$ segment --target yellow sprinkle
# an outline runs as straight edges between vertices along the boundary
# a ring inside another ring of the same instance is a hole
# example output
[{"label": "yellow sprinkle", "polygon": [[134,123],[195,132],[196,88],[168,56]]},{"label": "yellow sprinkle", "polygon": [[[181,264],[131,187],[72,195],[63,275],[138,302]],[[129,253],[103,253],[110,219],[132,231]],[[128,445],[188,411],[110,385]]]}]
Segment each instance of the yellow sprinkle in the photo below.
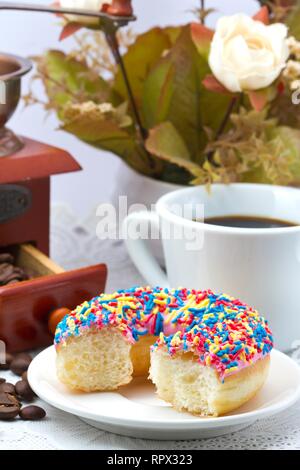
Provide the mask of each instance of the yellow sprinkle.
[{"label": "yellow sprinkle", "polygon": [[205,360],[206,365],[209,366],[211,365],[211,357],[209,356],[207,356]]},{"label": "yellow sprinkle", "polygon": [[175,311],[171,311],[165,319],[165,323],[167,323],[167,324],[171,322],[175,317],[177,314],[177,312]]},{"label": "yellow sprinkle", "polygon": [[116,311],[116,307],[111,306],[109,305],[105,305],[105,309],[112,313],[115,313]]},{"label": "yellow sprinkle", "polygon": [[238,370],[238,367],[237,366],[233,366],[233,367],[226,369],[225,368],[225,373],[234,372],[232,371]]},{"label": "yellow sprinkle", "polygon": [[205,307],[209,305],[209,299],[205,299],[201,301],[199,305],[198,303],[198,307],[201,308]]},{"label": "yellow sprinkle", "polygon": [[244,349],[240,354],[240,359],[244,362],[246,362],[246,357]]},{"label": "yellow sprinkle", "polygon": [[91,313],[91,308],[88,308],[84,313],[83,315],[86,317]]},{"label": "yellow sprinkle", "polygon": [[203,315],[203,320],[206,320],[210,318],[214,318],[215,314],[213,313],[207,313]]},{"label": "yellow sprinkle", "polygon": [[209,351],[214,354],[220,350],[219,346],[215,345],[217,344],[212,343],[209,347]]},{"label": "yellow sprinkle", "polygon": [[164,293],[166,292],[162,292],[158,295],[160,295],[160,297],[164,298],[168,298],[168,294]]},{"label": "yellow sprinkle", "polygon": [[123,301],[127,303],[132,302],[136,301],[135,300],[133,297],[125,296],[121,297],[119,297],[115,300],[122,301]]},{"label": "yellow sprinkle", "polygon": [[179,338],[174,335],[174,336],[171,341],[171,345],[174,346],[178,345],[179,343],[180,345],[180,338]]},{"label": "yellow sprinkle", "polygon": [[122,304],[118,304],[117,310],[116,314],[121,316],[121,317],[123,316],[123,312],[122,309],[123,305]]}]

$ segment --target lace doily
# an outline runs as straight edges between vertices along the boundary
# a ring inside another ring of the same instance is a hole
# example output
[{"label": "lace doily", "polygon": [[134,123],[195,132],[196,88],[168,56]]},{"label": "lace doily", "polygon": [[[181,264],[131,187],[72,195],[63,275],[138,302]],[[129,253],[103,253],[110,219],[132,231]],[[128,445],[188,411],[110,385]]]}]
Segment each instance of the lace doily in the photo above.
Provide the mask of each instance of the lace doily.
[{"label": "lace doily", "polygon": [[[10,422],[0,422],[0,449],[45,449],[92,450],[98,449],[113,450],[139,450],[143,449],[154,450],[232,449],[295,449],[300,450],[300,406],[299,402],[290,409],[278,415],[259,421],[248,427],[238,432],[215,438],[199,440],[181,441],[157,441],[137,439],[120,436],[93,428],[74,416],[60,411],[38,400],[36,402],[47,410],[47,418],[39,422],[28,422],[17,420]],[[53,208],[52,214],[51,249],[52,258],[66,269],[70,269],[105,261],[109,268],[108,291],[143,283],[142,279],[128,257],[123,242],[115,240],[100,240],[95,236],[96,219],[92,216],[83,223],[79,223],[76,218],[67,207],[59,205]],[[9,372],[0,372],[9,381],[14,381],[15,377]],[[300,364],[299,354],[297,359]]]}]

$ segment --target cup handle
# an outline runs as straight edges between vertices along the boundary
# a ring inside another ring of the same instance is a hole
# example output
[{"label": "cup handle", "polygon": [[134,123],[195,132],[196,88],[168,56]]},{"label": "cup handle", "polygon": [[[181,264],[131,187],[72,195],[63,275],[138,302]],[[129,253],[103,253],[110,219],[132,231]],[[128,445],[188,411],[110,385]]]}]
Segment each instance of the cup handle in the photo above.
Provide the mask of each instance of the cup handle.
[{"label": "cup handle", "polygon": [[169,287],[168,278],[153,255],[147,244],[147,240],[140,238],[132,238],[132,233],[129,232],[131,222],[146,223],[150,224],[150,227],[155,228],[159,231],[159,217],[155,212],[145,211],[138,212],[134,212],[128,215],[124,220],[122,228],[123,235],[128,252],[133,262],[142,275],[151,286]]}]

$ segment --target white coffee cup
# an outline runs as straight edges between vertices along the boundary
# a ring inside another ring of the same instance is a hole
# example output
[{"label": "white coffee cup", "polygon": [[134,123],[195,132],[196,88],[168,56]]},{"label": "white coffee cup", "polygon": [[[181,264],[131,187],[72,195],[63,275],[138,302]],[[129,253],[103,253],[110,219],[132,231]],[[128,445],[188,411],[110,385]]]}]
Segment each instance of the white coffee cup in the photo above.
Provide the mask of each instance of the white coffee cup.
[{"label": "white coffee cup", "polygon": [[[135,265],[150,285],[155,285],[201,289],[210,289],[216,292],[223,292],[239,298],[259,310],[261,314],[269,320],[275,339],[276,347],[286,351],[292,349],[294,340],[300,340],[300,190],[293,188],[267,185],[245,184],[233,184],[229,185],[212,185],[209,192],[204,186],[182,189],[169,193],[158,200],[154,212],[134,212],[125,219],[123,229],[128,251]],[[288,221],[299,225],[276,228],[237,228],[213,225],[193,220],[198,207],[204,207],[204,217],[241,215],[264,217]],[[160,232],[165,258],[166,274],[150,252],[147,240],[139,238],[138,228],[144,223]],[[187,216],[182,214],[182,207],[193,207]]]}]

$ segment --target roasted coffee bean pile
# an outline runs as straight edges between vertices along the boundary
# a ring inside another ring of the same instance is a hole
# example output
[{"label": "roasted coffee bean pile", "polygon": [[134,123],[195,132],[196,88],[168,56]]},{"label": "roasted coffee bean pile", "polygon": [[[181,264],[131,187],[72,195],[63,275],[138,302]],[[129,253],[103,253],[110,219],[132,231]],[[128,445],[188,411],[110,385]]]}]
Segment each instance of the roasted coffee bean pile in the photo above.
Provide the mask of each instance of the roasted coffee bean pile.
[{"label": "roasted coffee bean pile", "polygon": [[28,275],[23,268],[15,266],[15,261],[13,256],[9,253],[0,253],[0,286],[18,283],[28,279]]},{"label": "roasted coffee bean pile", "polygon": [[39,420],[45,417],[46,413],[44,409],[38,406],[32,405],[26,406],[22,406],[21,401],[32,402],[36,396],[31,388],[27,379],[27,370],[32,359],[30,355],[26,353],[22,353],[14,355],[6,353],[6,364],[0,364],[0,370],[10,370],[15,374],[22,378],[14,385],[12,383],[6,382],[5,378],[0,377],[0,420],[10,420],[15,418],[18,416],[23,420]]}]

